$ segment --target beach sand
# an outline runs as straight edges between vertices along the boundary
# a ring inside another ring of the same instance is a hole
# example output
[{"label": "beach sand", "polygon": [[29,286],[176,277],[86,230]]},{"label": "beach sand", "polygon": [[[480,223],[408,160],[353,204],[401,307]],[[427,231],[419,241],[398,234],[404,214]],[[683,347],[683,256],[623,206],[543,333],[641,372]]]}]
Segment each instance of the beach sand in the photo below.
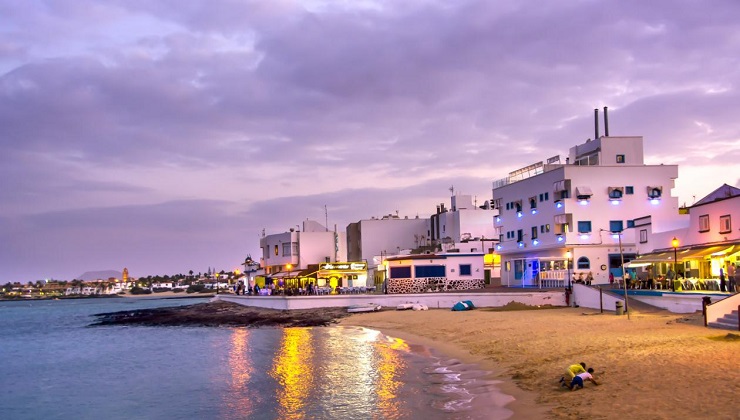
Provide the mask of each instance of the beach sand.
[{"label": "beach sand", "polygon": [[[517,399],[511,406],[516,418],[623,419],[740,419],[740,332],[704,328],[701,314],[673,314],[667,311],[633,312],[630,317],[579,308],[495,311],[487,308],[458,312],[446,310],[412,311],[387,311],[357,314],[341,320],[339,324],[361,326],[382,330],[385,334],[419,343],[466,362],[478,363],[506,380],[501,389]],[[583,362],[596,370],[594,375],[599,387],[587,381],[585,388],[572,392],[557,383],[568,365]]]}]

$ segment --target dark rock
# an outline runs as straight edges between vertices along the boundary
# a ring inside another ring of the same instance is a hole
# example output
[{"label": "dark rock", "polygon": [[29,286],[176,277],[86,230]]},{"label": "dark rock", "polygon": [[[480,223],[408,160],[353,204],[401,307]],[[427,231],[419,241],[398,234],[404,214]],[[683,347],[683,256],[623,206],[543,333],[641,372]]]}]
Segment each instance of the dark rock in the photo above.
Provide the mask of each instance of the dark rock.
[{"label": "dark rock", "polygon": [[335,322],[339,319],[349,315],[345,308],[323,308],[287,311],[243,306],[228,302],[218,301],[184,306],[135,310],[96,314],[97,320],[90,326],[113,325],[177,326],[237,326],[254,327],[271,326],[294,327],[325,326]]}]

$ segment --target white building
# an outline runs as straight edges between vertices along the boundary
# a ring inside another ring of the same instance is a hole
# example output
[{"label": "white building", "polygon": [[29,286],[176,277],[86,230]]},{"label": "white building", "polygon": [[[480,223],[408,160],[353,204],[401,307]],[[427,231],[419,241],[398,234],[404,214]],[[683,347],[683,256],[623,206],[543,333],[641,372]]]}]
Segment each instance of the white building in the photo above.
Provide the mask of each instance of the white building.
[{"label": "white building", "polygon": [[388,273],[387,284],[387,293],[419,293],[439,291],[479,289],[484,287],[484,264],[482,252],[472,253],[447,252],[435,254],[420,254],[391,257],[384,261]]},{"label": "white building", "polygon": [[295,277],[299,272],[307,270],[310,265],[317,265],[321,263],[347,261],[346,240],[346,235],[342,232],[331,231],[317,222],[306,219],[300,231],[291,228],[288,232],[264,236],[260,241],[260,246],[262,250],[262,255],[259,265],[265,269],[265,275],[276,278],[287,277]]},{"label": "white building", "polygon": [[638,239],[639,258],[633,261],[630,265],[636,267],[651,265],[657,267],[657,273],[664,274],[677,261],[677,271],[680,275],[692,278],[707,279],[718,278],[720,266],[731,272],[740,262],[740,189],[725,184],[686,209],[688,213],[681,228],[669,230],[658,230],[652,222],[652,217],[644,217],[635,228],[635,234]]},{"label": "white building", "polygon": [[382,262],[387,256],[400,254],[404,250],[415,249],[429,245],[429,220],[417,217],[411,219],[407,217],[401,218],[395,215],[388,215],[381,218],[364,219],[348,225],[346,231],[348,257],[349,261],[366,261],[368,265],[368,280],[374,279]]},{"label": "white building", "polygon": [[[653,226],[660,230],[670,230],[681,226],[677,197],[670,195],[679,172],[676,165],[644,165],[642,137],[603,137],[572,147],[564,164],[558,155],[510,173],[507,177],[493,183],[493,203],[500,213],[495,222],[501,240],[496,249],[502,258],[501,283],[509,286],[566,285],[568,276],[575,272],[586,274],[592,271],[595,284],[608,284],[610,271],[616,276],[621,275],[620,269],[622,257],[627,261],[635,257],[637,250],[634,238],[623,229],[633,227],[635,219],[652,214]],[[551,280],[548,284],[538,280]]]}]

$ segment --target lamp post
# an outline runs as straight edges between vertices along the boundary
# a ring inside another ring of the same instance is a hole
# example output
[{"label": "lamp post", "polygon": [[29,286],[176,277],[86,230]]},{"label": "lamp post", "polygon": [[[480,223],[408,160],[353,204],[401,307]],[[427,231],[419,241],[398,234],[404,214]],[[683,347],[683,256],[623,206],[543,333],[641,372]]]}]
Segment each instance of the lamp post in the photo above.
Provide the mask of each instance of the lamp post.
[{"label": "lamp post", "polygon": [[628,307],[628,302],[627,287],[625,274],[623,249],[621,240],[622,232],[617,232],[618,238],[619,249],[621,261],[622,277],[622,281],[624,289],[625,305],[625,311],[627,314],[629,321],[630,319],[630,313]]},{"label": "lamp post", "polygon": [[571,251],[567,251],[566,253],[567,275],[568,280],[567,285],[568,290],[569,294],[571,290],[571,276],[570,272],[571,266],[570,260],[571,262],[572,255]]},{"label": "lamp post", "polygon": [[215,273],[216,285],[216,293],[218,296],[219,292],[219,273]]},{"label": "lamp post", "polygon": [[672,292],[675,292],[675,282],[678,277],[677,266],[677,248],[679,244],[679,240],[675,237],[674,237],[671,242],[674,252],[674,265],[673,269],[674,273],[674,277],[675,278],[671,279]]}]

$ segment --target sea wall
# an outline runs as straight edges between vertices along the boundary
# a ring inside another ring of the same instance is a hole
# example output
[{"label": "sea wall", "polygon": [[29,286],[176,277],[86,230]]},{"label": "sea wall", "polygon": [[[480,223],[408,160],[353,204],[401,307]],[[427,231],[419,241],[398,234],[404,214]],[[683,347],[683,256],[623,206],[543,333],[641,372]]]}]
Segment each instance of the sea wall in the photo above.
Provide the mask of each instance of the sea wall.
[{"label": "sea wall", "polygon": [[524,291],[520,292],[491,293],[477,292],[436,293],[383,295],[374,294],[364,295],[295,296],[252,296],[230,295],[217,295],[213,299],[236,303],[241,305],[282,310],[301,309],[310,309],[326,307],[345,307],[358,304],[372,303],[387,307],[394,307],[403,303],[420,303],[426,305],[430,308],[451,308],[457,301],[470,300],[477,307],[501,307],[513,302],[534,306],[542,305],[565,306],[565,296],[563,291]]}]

